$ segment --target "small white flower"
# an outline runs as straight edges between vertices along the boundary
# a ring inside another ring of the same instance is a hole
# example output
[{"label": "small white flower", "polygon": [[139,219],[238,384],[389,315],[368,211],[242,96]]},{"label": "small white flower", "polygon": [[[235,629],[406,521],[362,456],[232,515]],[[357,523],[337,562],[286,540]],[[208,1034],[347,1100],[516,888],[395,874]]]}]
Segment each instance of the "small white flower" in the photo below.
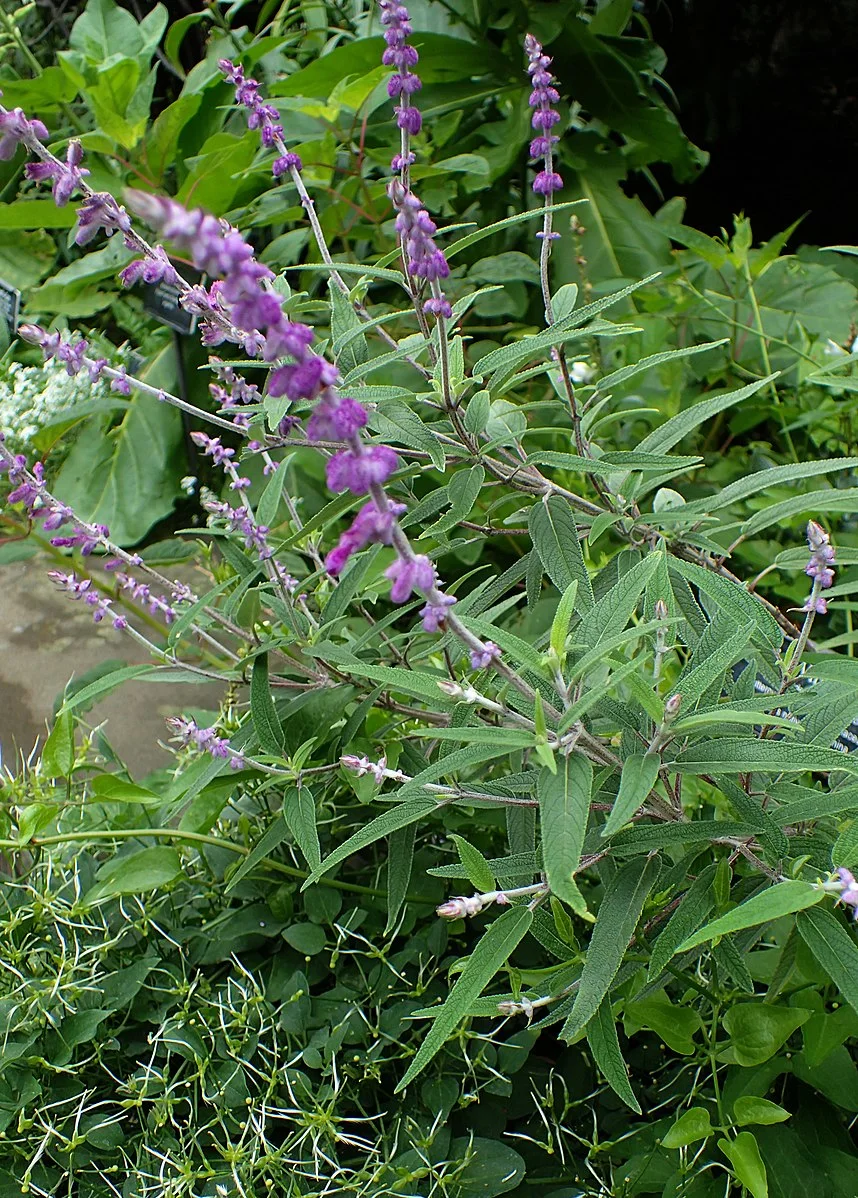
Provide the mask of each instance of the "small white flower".
[{"label": "small white flower", "polygon": [[570,371],[570,375],[572,382],[576,385],[583,385],[588,383],[592,380],[596,373],[596,369],[588,363],[584,361],[576,361],[571,364]]}]

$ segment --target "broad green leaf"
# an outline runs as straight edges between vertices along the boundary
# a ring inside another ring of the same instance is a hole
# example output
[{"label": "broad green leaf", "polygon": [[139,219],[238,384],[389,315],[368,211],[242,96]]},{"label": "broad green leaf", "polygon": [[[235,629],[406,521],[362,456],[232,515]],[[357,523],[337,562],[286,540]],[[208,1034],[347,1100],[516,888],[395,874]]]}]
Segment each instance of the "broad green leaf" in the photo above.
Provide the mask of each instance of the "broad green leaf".
[{"label": "broad green leaf", "polygon": [[733,1107],[735,1125],[744,1126],[752,1124],[771,1125],[785,1121],[791,1117],[791,1113],[779,1105],[764,1098],[751,1095],[742,1095],[735,1100]]},{"label": "broad green leaf", "polygon": [[[118,425],[106,433],[101,421],[90,420],[76,439],[55,480],[53,491],[58,499],[73,508],[79,519],[92,523],[103,523],[109,525],[112,540],[122,546],[137,544],[157,521],[169,515],[180,493],[178,481],[183,471],[182,423],[179,410],[149,394],[132,393],[125,413]],[[170,346],[142,376],[148,384],[174,391],[174,351]]]},{"label": "broad green leaf", "polygon": [[268,653],[260,653],[254,660],[251,676],[250,695],[251,716],[254,729],[264,753],[279,757],[283,752],[283,731],[275,710],[269,686]]},{"label": "broad green leaf", "polygon": [[111,774],[104,774],[93,778],[89,785],[90,793],[95,800],[103,802],[122,802],[139,803],[145,805],[156,805],[162,801],[161,797],[148,789]]},{"label": "broad green leaf", "polygon": [[715,415],[753,395],[776,378],[778,374],[773,374],[736,390],[708,397],[677,414],[651,433],[637,445],[636,450],[648,452],[667,452],[701,424]]},{"label": "broad green leaf", "polygon": [[609,998],[605,997],[586,1027],[587,1040],[597,1066],[611,1087],[621,1100],[635,1112],[641,1115],[641,1109],[630,1084],[627,1067],[621,1053],[615,1022]]},{"label": "broad green leaf", "polygon": [[858,949],[852,937],[837,917],[829,909],[803,911],[797,918],[796,925],[800,935],[818,962],[829,975],[842,995],[854,1010],[858,1013]]},{"label": "broad green leaf", "polygon": [[730,1038],[729,1052],[736,1063],[744,1067],[757,1066],[772,1058],[796,1030],[811,1017],[812,1012],[807,1008],[781,1006],[760,1002],[733,1003],[723,1018],[723,1027]]},{"label": "broad green leaf", "polygon": [[41,766],[46,776],[53,779],[70,777],[75,757],[74,734],[74,720],[70,711],[64,710],[57,715],[42,751]]},{"label": "broad green leaf", "polygon": [[560,758],[556,774],[544,768],[539,775],[538,792],[545,874],[552,892],[579,913],[586,912],[586,904],[574,879],[574,874],[578,868],[588,820],[593,784],[593,772],[591,763],[581,754],[571,753]]},{"label": "broad green leaf", "polygon": [[588,948],[584,968],[572,1010],[561,1031],[561,1038],[569,1042],[575,1039],[592,1017],[607,994],[621,964],[627,947],[635,931],[647,897],[659,874],[660,866],[654,858],[639,856],[623,867],[609,885],[601,904]]},{"label": "broad green leaf", "polygon": [[713,1132],[709,1110],[701,1107],[692,1107],[681,1115],[668,1130],[662,1138],[662,1147],[668,1149],[677,1149],[708,1138]]},{"label": "broad green leaf", "polygon": [[435,1017],[413,1060],[394,1092],[399,1093],[418,1076],[441,1048],[469,1009],[527,933],[534,914],[523,904],[511,908],[491,923],[475,948],[446,1000]]},{"label": "broad green leaf", "polygon": [[623,1012],[624,1026],[627,1035],[631,1035],[643,1028],[649,1028],[677,1054],[692,1056],[698,1048],[693,1037],[703,1029],[703,1021],[698,1011],[685,1005],[674,1004],[664,992],[660,991],[647,997],[626,1001]]},{"label": "broad green leaf", "polygon": [[718,937],[747,928],[755,927],[811,906],[820,901],[824,894],[809,883],[795,880],[788,880],[776,884],[755,895],[730,911],[707,924],[685,939],[678,947],[677,951],[683,952]]},{"label": "broad green leaf", "polygon": [[678,950],[680,944],[696,929],[709,913],[714,905],[713,882],[716,866],[713,862],[702,871],[688,889],[656,940],[653,949],[648,970],[648,981],[655,981]]},{"label": "broad green leaf", "polygon": [[302,890],[315,883],[338,864],[353,854],[400,829],[419,820],[438,808],[439,804],[433,798],[419,797],[397,804],[385,811],[356,832],[330,854],[318,866],[314,867],[310,876],[302,886]]},{"label": "broad green leaf", "polygon": [[491,868],[482,853],[461,836],[452,833],[451,838],[454,842],[461,862],[468,878],[477,893],[486,893],[495,889],[495,879]]},{"label": "broad green leaf", "polygon": [[583,557],[574,514],[568,504],[558,497],[552,496],[545,502],[538,502],[530,509],[528,524],[534,547],[545,570],[560,592],[565,592],[574,580],[578,582],[577,601],[579,610],[588,611],[594,604],[592,587]]},{"label": "broad green leaf", "polygon": [[96,875],[97,885],[86,895],[89,901],[127,894],[139,894],[151,891],[174,882],[182,873],[181,861],[178,852],[172,847],[159,845],[111,859],[99,868]]},{"label": "broad green leaf", "polygon": [[387,919],[385,929],[385,935],[389,934],[396,925],[399,914],[405,901],[412,873],[416,830],[415,825],[411,824],[391,834],[388,839],[387,878]]},{"label": "broad green leaf", "polygon": [[561,663],[565,656],[565,645],[570,623],[573,616],[578,585],[578,579],[573,579],[562,595],[557,607],[550,632],[550,648]]},{"label": "broad green leaf", "polygon": [[753,1198],[768,1198],[768,1190],[766,1168],[763,1162],[756,1139],[751,1132],[741,1132],[733,1141],[723,1138],[718,1141],[718,1147],[730,1162],[737,1179],[750,1193]]},{"label": "broad green leaf", "polygon": [[96,701],[117,689],[126,682],[137,679],[141,679],[159,674],[159,667],[142,664],[134,666],[125,666],[111,672],[66,696],[61,711],[68,712],[78,709],[86,710]]},{"label": "broad green leaf", "polygon": [[425,529],[424,536],[440,536],[468,517],[483,487],[485,472],[481,466],[455,471],[446,490],[450,506],[450,510],[432,525]]},{"label": "broad green leaf", "polygon": [[265,858],[271,854],[287,837],[289,830],[282,816],[278,815],[259,838],[243,861],[241,861],[229,877],[225,890],[227,894]]},{"label": "broad green leaf", "polygon": [[761,771],[778,773],[784,772],[824,771],[843,770],[852,773],[858,772],[858,763],[839,751],[818,746],[784,741],[764,741],[752,738],[727,738],[691,745],[669,764],[670,768],[681,772],[703,774],[715,772],[742,773]]},{"label": "broad green leaf", "polygon": [[657,780],[661,763],[657,753],[633,754],[623,762],[619,792],[600,835],[604,838],[610,836],[623,827],[646,800]]},{"label": "broad green leaf", "polygon": [[282,808],[282,813],[291,833],[312,870],[318,870],[321,863],[321,853],[316,821],[316,810],[314,796],[307,786],[289,786],[284,793]]}]

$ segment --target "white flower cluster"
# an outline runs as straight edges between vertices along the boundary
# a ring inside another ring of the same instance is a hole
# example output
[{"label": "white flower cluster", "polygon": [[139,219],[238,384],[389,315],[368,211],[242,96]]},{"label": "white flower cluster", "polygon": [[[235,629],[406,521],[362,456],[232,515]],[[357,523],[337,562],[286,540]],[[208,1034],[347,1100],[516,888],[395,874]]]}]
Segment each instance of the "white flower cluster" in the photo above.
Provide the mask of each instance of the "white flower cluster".
[{"label": "white flower cluster", "polygon": [[32,439],[44,428],[73,415],[76,407],[96,398],[106,398],[109,394],[107,384],[101,380],[92,383],[86,371],[71,377],[61,362],[51,360],[43,365],[27,366],[19,362],[12,361],[0,367],[0,429],[4,433],[9,448],[16,452],[33,453]]}]

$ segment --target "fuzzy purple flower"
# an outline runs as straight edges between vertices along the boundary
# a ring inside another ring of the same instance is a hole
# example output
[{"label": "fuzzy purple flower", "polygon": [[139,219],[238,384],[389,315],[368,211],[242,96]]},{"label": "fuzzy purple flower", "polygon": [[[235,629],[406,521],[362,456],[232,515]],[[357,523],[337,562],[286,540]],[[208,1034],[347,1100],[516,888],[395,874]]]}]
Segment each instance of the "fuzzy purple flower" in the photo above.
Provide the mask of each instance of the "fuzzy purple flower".
[{"label": "fuzzy purple flower", "polygon": [[283,142],[283,128],[279,121],[279,112],[273,105],[265,103],[259,94],[260,84],[254,79],[245,77],[242,67],[227,59],[221,59],[218,65],[227,80],[235,85],[235,101],[248,110],[247,117],[248,128],[259,130],[261,143],[264,149],[276,147],[279,153],[272,166],[272,171],[276,179],[293,170],[300,171],[302,167],[300,156],[286,151]]},{"label": "fuzzy purple flower", "polygon": [[[422,87],[421,79],[409,69],[417,64],[419,56],[415,48],[406,42],[413,31],[407,8],[396,0],[379,0],[380,18],[385,30],[384,37],[387,47],[382,56],[382,63],[397,68],[388,81],[388,96],[399,101],[395,108],[397,126],[407,135],[416,135],[422,129],[422,117],[420,111],[409,103],[409,97]],[[394,158],[393,169],[402,169],[414,159],[406,152]]]},{"label": "fuzzy purple flower", "polygon": [[804,572],[814,580],[811,592],[801,610],[820,614],[827,614],[827,602],[820,592],[831,587],[834,580],[833,566],[836,560],[835,549],[830,543],[830,537],[819,524],[811,520],[807,526],[807,540],[810,551],[810,558]]},{"label": "fuzzy purple flower", "polygon": [[39,119],[28,120],[22,109],[18,108],[8,110],[0,106],[0,161],[6,161],[12,158],[19,144],[28,145],[33,139],[44,140],[49,136],[47,127]]},{"label": "fuzzy purple flower", "polygon": [[398,604],[407,601],[413,591],[429,592],[435,584],[435,569],[430,559],[424,555],[419,555],[409,558],[397,558],[385,572],[385,576],[392,582],[391,601]]},{"label": "fuzzy purple flower", "polygon": [[397,211],[396,228],[400,236],[408,261],[409,270],[414,275],[432,281],[449,276],[449,267],[443,252],[434,245],[433,238],[436,231],[436,226],[414,193],[406,190],[398,180],[393,180],[388,186],[388,194]]},{"label": "fuzzy purple flower", "polygon": [[442,595],[439,602],[429,602],[421,611],[422,625],[424,630],[431,633],[436,633],[444,629],[449,609],[457,601],[453,596]]},{"label": "fuzzy purple flower", "polygon": [[373,445],[358,452],[354,450],[344,450],[333,455],[328,461],[326,467],[327,484],[330,490],[335,492],[350,491],[354,494],[359,495],[367,493],[372,485],[382,485],[396,471],[398,462],[397,456],[394,450],[385,445]]},{"label": "fuzzy purple flower", "polygon": [[543,46],[529,33],[525,38],[525,49],[528,59],[527,71],[530,76],[533,89],[529,98],[529,104],[534,110],[532,117],[532,127],[538,131],[530,146],[530,156],[534,159],[542,159],[543,167],[536,176],[532,185],[534,193],[548,197],[563,186],[562,177],[553,169],[553,147],[559,139],[549,131],[561,120],[560,114],[550,106],[559,101],[559,93],[554,85],[555,80],[549,69],[552,59],[543,53]]},{"label": "fuzzy purple flower", "polygon": [[404,504],[388,503],[385,512],[380,511],[372,501],[363,506],[357,514],[352,524],[341,536],[338,544],[325,558],[325,567],[329,574],[336,576],[340,574],[351,557],[371,543],[391,544],[395,520],[406,509]]},{"label": "fuzzy purple flower", "polygon": [[104,229],[108,236],[117,231],[128,233],[131,228],[131,222],[126,212],[109,193],[93,193],[87,197],[77,210],[77,231],[75,235],[75,243],[80,246],[88,244],[97,234],[99,229]]},{"label": "fuzzy purple flower", "polygon": [[310,355],[297,364],[278,368],[270,375],[268,391],[272,397],[286,396],[293,401],[314,398],[320,390],[336,383],[338,376],[337,369],[320,356]]},{"label": "fuzzy purple flower", "polygon": [[112,609],[111,601],[99,595],[97,591],[92,588],[92,579],[78,579],[75,574],[68,574],[58,571],[49,571],[48,576],[65,592],[74,600],[81,600],[93,610],[93,621],[98,624],[105,618],[111,619],[114,629],[121,630],[127,628],[127,621],[124,616],[116,614]]},{"label": "fuzzy purple flower", "polygon": [[470,656],[470,661],[472,669],[476,670],[488,667],[494,661],[499,659],[501,655],[501,650],[496,644],[490,641],[486,641],[481,650],[472,650]]},{"label": "fuzzy purple flower", "polygon": [[215,727],[201,729],[193,719],[182,717],[170,717],[165,721],[174,734],[173,739],[185,746],[193,746],[217,759],[229,760],[230,768],[235,769],[243,768],[245,761],[241,754],[230,747],[228,739],[218,736]]},{"label": "fuzzy purple flower", "polygon": [[83,177],[90,174],[89,170],[79,167],[83,157],[83,151],[79,140],[74,139],[69,143],[65,164],[59,162],[43,161],[27,164],[25,174],[30,180],[43,181],[53,178],[53,196],[55,204],[59,207],[65,206],[71,197],[73,191],[81,185]]},{"label": "fuzzy purple flower", "polygon": [[119,273],[119,279],[123,286],[130,287],[140,279],[147,284],[155,284],[163,281],[171,285],[176,285],[179,281],[179,276],[162,247],[156,246],[152,256],[134,260]]},{"label": "fuzzy purple flower", "polygon": [[366,425],[368,417],[367,412],[363,405],[353,398],[347,397],[336,398],[328,391],[328,395],[321,398],[307,424],[307,437],[311,441],[348,440],[356,434]]}]

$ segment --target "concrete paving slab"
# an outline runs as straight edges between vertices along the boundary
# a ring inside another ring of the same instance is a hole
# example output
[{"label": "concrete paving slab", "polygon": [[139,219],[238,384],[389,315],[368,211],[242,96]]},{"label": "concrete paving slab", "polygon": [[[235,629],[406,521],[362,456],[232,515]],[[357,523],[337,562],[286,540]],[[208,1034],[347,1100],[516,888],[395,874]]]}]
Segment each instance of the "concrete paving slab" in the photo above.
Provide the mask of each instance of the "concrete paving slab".
[{"label": "concrete paving slab", "polygon": [[[106,621],[95,625],[90,608],[58,591],[46,574],[54,565],[41,556],[0,566],[0,746],[3,761],[12,769],[20,752],[27,756],[37,742],[43,743],[55,701],[68,682],[108,660],[132,664],[148,662],[145,648]],[[137,780],[154,768],[169,766],[172,757],[156,743],[166,739],[165,717],[191,707],[216,710],[224,689],[216,683],[190,687],[132,682],[119,689],[94,706],[85,718],[92,726],[106,721],[105,735]],[[181,580],[199,588],[206,580],[183,569]]]}]

